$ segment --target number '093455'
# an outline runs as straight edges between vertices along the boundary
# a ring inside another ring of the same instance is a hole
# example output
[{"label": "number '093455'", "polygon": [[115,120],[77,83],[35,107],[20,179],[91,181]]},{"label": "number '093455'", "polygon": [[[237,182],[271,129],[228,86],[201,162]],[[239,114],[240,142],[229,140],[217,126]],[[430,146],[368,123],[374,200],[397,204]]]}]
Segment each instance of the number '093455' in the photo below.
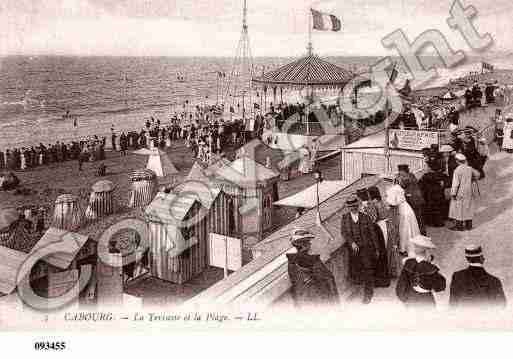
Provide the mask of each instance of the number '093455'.
[{"label": "number '093455'", "polygon": [[65,349],[66,349],[66,343],[62,341],[60,342],[59,342],[39,341],[41,342],[35,342],[34,345],[34,349],[40,351],[51,351],[49,350],[57,351],[61,351]]}]

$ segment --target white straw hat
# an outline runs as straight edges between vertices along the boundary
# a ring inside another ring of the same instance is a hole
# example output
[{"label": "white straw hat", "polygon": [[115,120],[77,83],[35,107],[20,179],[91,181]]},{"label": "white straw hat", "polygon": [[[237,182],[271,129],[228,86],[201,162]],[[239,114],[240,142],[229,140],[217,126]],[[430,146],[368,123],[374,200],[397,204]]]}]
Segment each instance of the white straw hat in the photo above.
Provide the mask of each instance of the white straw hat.
[{"label": "white straw hat", "polygon": [[430,237],[425,236],[421,235],[418,235],[410,239],[410,243],[420,247],[433,249],[437,247],[435,245],[432,241]]}]

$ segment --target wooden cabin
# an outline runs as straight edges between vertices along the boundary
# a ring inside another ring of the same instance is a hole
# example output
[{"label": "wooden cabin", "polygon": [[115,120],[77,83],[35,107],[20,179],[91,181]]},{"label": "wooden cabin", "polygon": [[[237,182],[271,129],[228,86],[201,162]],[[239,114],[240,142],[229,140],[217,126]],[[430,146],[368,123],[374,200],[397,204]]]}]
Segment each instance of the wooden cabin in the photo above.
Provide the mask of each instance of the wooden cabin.
[{"label": "wooden cabin", "polygon": [[229,165],[219,168],[216,172],[215,182],[230,198],[229,207],[229,212],[234,213],[234,218],[235,232],[242,236],[252,236],[259,240],[263,238],[263,234],[273,228],[273,220],[274,208],[273,203],[279,199],[278,190],[279,173],[262,165],[251,158],[243,155],[235,160]]},{"label": "wooden cabin", "polygon": [[157,278],[175,283],[182,284],[202,273],[209,265],[209,239],[210,233],[229,235],[228,198],[223,191],[209,182],[199,165],[195,165],[188,177],[173,193],[159,192],[155,198],[145,210],[145,215],[149,228],[149,262],[151,275]]},{"label": "wooden cabin", "polygon": [[[14,248],[0,247],[0,259],[4,264],[3,270],[0,276],[0,293],[9,294],[15,290],[18,284],[16,278],[27,278],[33,289],[39,296],[50,298],[56,298],[64,295],[77,284],[79,279],[82,274],[95,272],[97,261],[97,254],[96,243],[86,236],[60,229],[50,227],[40,240],[35,243],[30,250],[21,251]],[[80,292],[76,292],[76,298],[94,297],[96,284],[91,276],[85,288]],[[38,259],[31,268],[25,265],[26,260]],[[19,293],[23,295],[24,288],[18,288]]]}]

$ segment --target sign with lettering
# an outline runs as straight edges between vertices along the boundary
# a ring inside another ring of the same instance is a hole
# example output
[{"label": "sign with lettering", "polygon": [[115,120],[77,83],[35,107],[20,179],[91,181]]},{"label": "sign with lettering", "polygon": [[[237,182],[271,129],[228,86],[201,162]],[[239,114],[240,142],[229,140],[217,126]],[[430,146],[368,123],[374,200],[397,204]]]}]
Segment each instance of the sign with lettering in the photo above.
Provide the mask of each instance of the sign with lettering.
[{"label": "sign with lettering", "polygon": [[439,145],[439,139],[438,132],[432,131],[406,130],[401,130],[391,129],[389,133],[389,143],[390,149],[398,149],[419,151],[434,144]]},{"label": "sign with lettering", "polygon": [[236,271],[242,267],[242,243],[241,239],[226,236],[213,233],[211,233],[209,239],[210,251],[209,265],[223,269],[226,265],[228,270]]}]

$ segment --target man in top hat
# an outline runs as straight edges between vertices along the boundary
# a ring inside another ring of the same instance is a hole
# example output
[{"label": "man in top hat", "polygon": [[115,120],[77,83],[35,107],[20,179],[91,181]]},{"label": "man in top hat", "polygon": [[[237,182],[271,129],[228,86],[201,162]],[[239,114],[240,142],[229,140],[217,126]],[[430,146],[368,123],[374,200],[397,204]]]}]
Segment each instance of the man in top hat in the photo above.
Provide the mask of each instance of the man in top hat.
[{"label": "man in top hat", "polygon": [[422,235],[418,235],[409,240],[412,246],[414,257],[406,259],[396,287],[396,294],[400,301],[404,303],[407,307],[436,307],[435,297],[433,293],[445,290],[446,284],[446,279],[439,273],[439,268],[432,263],[432,257],[428,251],[436,247],[430,238]]},{"label": "man in top hat", "polygon": [[414,174],[411,173],[408,165],[404,164],[400,164],[398,167],[398,174],[396,178],[396,182],[404,189],[405,193],[406,200],[413,210],[417,219],[421,233],[425,234],[426,232],[423,218],[422,209],[425,203],[421,190],[419,186],[418,181]]},{"label": "man in top hat", "polygon": [[289,278],[292,284],[292,295],[296,306],[301,307],[317,305],[335,305],[339,303],[339,296],[334,277],[333,275],[322,261],[319,255],[314,255],[310,254],[311,246],[311,241],[315,238],[313,234],[307,230],[298,228],[294,230],[291,235],[291,244],[296,248],[297,253],[287,253]]},{"label": "man in top hat", "polygon": [[355,284],[363,284],[364,288],[363,299],[363,304],[369,304],[373,296],[374,285],[375,280],[374,276],[376,261],[379,256],[379,245],[372,220],[365,214],[359,210],[360,204],[356,196],[351,196],[346,202],[349,212],[342,215],[341,234],[350,247],[350,254],[349,273],[351,281]]},{"label": "man in top hat", "polygon": [[458,271],[453,274],[451,282],[449,303],[451,307],[456,308],[469,307],[479,305],[483,305],[487,308],[505,307],[506,303],[506,299],[501,282],[498,278],[488,273],[483,267],[484,259],[481,246],[471,245],[465,249],[465,255],[470,267],[466,269]]},{"label": "man in top hat", "polygon": [[457,168],[454,171],[451,190],[451,200],[449,210],[449,218],[450,218],[456,221],[455,225],[448,229],[457,231],[470,230],[472,229],[472,222],[474,211],[474,203],[475,197],[473,189],[473,182],[479,179],[479,172],[467,165],[466,158],[463,154],[459,153],[454,156],[458,164]]}]

